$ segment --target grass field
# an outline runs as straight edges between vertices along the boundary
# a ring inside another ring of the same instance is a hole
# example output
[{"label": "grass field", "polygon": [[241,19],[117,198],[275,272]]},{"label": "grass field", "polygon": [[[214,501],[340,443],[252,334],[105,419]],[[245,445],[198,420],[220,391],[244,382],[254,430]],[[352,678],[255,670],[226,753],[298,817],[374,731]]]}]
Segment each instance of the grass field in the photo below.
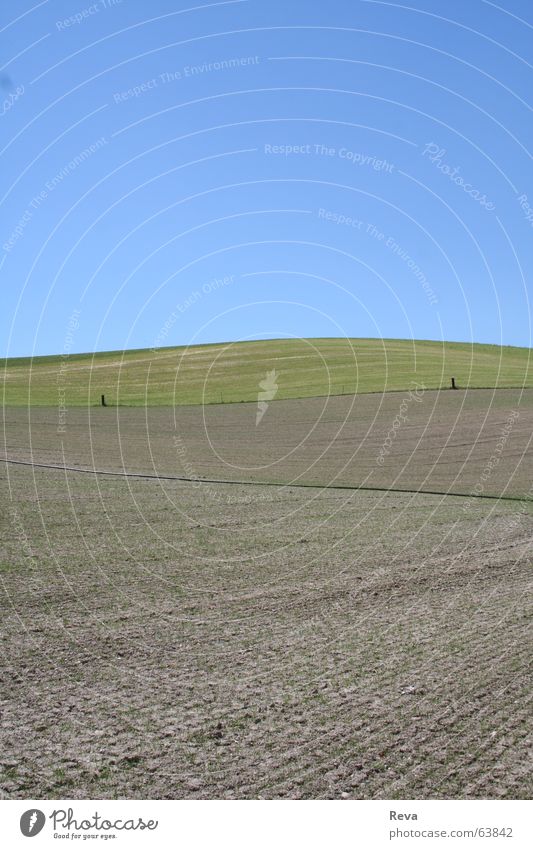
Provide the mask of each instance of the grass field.
[{"label": "grass field", "polygon": [[173,405],[249,401],[256,400],[266,374],[275,370],[277,399],[401,390],[409,389],[415,381],[429,389],[449,388],[452,375],[460,387],[533,387],[533,370],[530,360],[531,349],[423,341],[359,339],[299,339],[244,342],[176,348],[136,350],[92,354],[3,360],[1,372],[4,386],[3,404],[53,406],[63,401],[68,407],[98,405],[103,393],[109,405]]}]

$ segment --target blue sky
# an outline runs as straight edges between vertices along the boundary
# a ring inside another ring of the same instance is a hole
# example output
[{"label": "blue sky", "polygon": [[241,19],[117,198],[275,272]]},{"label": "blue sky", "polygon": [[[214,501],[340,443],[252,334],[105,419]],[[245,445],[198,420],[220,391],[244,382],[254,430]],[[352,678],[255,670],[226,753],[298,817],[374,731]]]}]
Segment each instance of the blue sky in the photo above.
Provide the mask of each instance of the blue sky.
[{"label": "blue sky", "polygon": [[414,0],[412,5],[393,2],[248,0],[216,3],[126,0],[20,2],[0,7],[0,80],[3,102],[0,119],[2,221],[0,239],[2,290],[0,337],[3,357],[63,352],[72,314],[78,316],[71,352],[272,337],[348,336],[446,339],[530,346],[531,335],[529,298],[533,263],[533,172],[530,154],[533,8],[527,0]]}]

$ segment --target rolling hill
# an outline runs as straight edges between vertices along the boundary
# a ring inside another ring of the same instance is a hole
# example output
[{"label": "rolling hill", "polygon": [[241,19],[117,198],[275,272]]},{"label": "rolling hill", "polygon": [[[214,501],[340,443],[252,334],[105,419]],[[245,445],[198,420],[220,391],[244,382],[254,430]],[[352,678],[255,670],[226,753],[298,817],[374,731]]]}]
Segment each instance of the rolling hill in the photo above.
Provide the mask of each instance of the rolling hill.
[{"label": "rolling hill", "polygon": [[531,365],[531,349],[479,344],[404,340],[316,338],[238,342],[182,347],[6,359],[1,362],[3,405],[70,406],[98,405],[103,393],[108,405],[148,406],[255,401],[266,386],[271,399],[281,399],[405,390],[417,384],[427,389],[449,388],[452,375],[460,388],[512,387],[533,386],[533,369]]}]

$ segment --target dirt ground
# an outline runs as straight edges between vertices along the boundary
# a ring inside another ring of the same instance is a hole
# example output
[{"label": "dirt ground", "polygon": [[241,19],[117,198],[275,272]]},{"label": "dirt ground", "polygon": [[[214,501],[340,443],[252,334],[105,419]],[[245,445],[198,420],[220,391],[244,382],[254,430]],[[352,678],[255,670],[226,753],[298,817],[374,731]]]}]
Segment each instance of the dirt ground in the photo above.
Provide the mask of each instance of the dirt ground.
[{"label": "dirt ground", "polygon": [[0,456],[55,464],[196,478],[364,486],[427,491],[525,496],[531,486],[533,465],[533,390],[485,390],[428,392],[414,386],[410,393],[271,401],[257,424],[258,405],[250,403],[169,408],[71,408],[60,421],[57,408],[6,408],[4,415],[4,439],[0,441]]},{"label": "dirt ground", "polygon": [[[0,791],[4,798],[531,798],[531,690],[530,587],[533,513],[530,503],[421,494],[171,481],[84,474],[0,463],[1,748]],[[387,398],[372,427],[372,401],[358,407],[339,441],[330,439],[347,399],[338,399],[308,437],[314,401],[271,404],[258,427],[249,404],[211,408],[207,428],[202,428],[202,409],[180,409],[176,428],[171,410],[90,410],[90,431],[82,411],[69,411],[62,447],[57,437],[57,410],[31,410],[31,443],[23,410],[5,411],[5,454],[52,463],[64,458],[74,465],[178,473],[188,465],[202,474],[290,479],[336,476],[356,483],[373,461],[377,475],[415,482],[425,476],[442,486],[473,487],[495,450],[517,399],[500,394],[483,410],[481,395],[446,394],[458,424],[446,446],[447,410],[426,393],[422,402],[413,401],[381,468],[375,461],[402,395]],[[484,487],[493,491],[508,484],[519,497],[530,485],[531,396],[524,399]],[[424,428],[422,410],[430,400],[430,426],[411,460],[412,449]],[[358,437],[366,427],[368,445],[353,456]],[[250,469],[256,449],[270,466]],[[285,460],[281,454],[296,443],[298,448]],[[205,451],[206,432],[211,438],[213,453]]]}]

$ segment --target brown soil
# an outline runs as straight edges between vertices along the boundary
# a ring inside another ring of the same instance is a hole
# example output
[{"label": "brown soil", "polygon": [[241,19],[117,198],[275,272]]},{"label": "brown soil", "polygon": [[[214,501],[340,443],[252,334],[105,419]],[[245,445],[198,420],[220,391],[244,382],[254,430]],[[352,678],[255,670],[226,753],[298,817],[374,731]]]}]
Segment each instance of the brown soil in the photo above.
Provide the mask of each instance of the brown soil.
[{"label": "brown soil", "polygon": [[201,478],[378,487],[427,491],[525,496],[530,488],[533,465],[533,390],[474,390],[466,392],[397,393],[270,402],[266,413],[256,427],[257,404],[210,405],[205,407],[150,408],[73,408],[67,412],[63,432],[58,433],[58,411],[50,408],[5,408],[5,444],[0,456],[110,470],[123,470]]},{"label": "brown soil", "polygon": [[[3,798],[530,798],[528,750],[531,642],[527,628],[533,518],[530,504],[432,495],[190,483],[90,475],[1,464],[2,489],[0,583],[2,630],[0,785]],[[252,405],[208,408],[207,431],[224,462],[206,452],[201,409],[179,410],[178,432],[186,446],[186,462],[214,476],[329,479],[348,461],[341,479],[360,482],[380,445],[390,417],[402,395],[359,402],[339,440],[331,439],[347,400],[338,398],[309,437],[304,439],[323,400],[272,404],[257,429]],[[476,473],[464,457],[490,458],[515,399],[499,392],[485,419],[477,392],[466,397],[456,429],[449,429],[462,405],[459,392],[436,397],[428,432],[408,464],[397,459],[395,449],[409,458],[423,426],[423,404],[434,404],[427,393],[399,434],[379,474],[415,484],[429,472],[433,486],[465,489],[476,484]],[[176,455],[173,410],[106,410],[90,410],[90,437],[83,411],[69,411],[64,457],[74,465],[183,473],[183,454]],[[6,454],[48,462],[62,461],[55,411],[31,410],[31,449],[23,411],[6,410]],[[531,417],[529,396],[486,485],[492,492],[508,483],[519,496],[529,486]],[[370,423],[381,402],[379,434]],[[253,459],[270,463],[267,469],[250,470]],[[328,454],[311,467],[325,445]],[[444,448],[446,429],[454,447]],[[299,444],[286,461],[280,455]]]}]

